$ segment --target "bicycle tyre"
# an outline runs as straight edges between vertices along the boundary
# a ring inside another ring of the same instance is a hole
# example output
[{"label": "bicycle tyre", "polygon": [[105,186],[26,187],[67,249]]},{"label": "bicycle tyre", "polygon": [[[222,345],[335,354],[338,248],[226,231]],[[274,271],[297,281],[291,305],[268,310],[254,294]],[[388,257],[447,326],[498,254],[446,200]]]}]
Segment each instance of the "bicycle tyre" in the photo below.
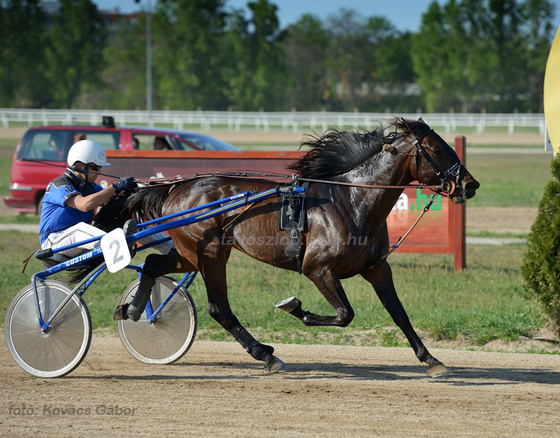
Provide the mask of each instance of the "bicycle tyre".
[{"label": "bicycle tyre", "polygon": [[[186,354],[194,341],[197,328],[197,316],[196,309],[193,299],[185,288],[181,287],[162,310],[153,323],[148,323],[145,311],[138,322],[128,320],[117,321],[118,334],[126,350],[136,359],[146,364],[169,364],[178,360]],[[177,286],[177,282],[168,277],[158,277],[152,289],[151,300],[153,310],[157,309],[160,305]],[[139,280],[134,280],[122,294],[119,305],[131,302],[139,286]]]},{"label": "bicycle tyre", "polygon": [[[52,378],[61,377],[73,371],[82,361],[88,352],[92,335],[92,328],[90,315],[87,306],[79,295],[74,294],[70,300],[51,323],[47,331],[43,331],[39,324],[36,308],[35,290],[30,283],[14,297],[6,313],[5,332],[5,338],[9,352],[18,366],[31,375],[41,378]],[[42,282],[38,282],[37,287],[40,308],[44,319],[48,319],[52,313],[72,291],[63,282],[48,280]]]}]

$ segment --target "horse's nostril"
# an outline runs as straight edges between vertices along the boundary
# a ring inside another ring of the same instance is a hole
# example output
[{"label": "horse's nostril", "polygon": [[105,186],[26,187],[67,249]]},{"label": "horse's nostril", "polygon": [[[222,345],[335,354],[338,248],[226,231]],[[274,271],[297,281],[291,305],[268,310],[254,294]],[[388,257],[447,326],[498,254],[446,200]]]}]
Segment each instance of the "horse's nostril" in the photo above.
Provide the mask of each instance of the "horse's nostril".
[{"label": "horse's nostril", "polygon": [[477,190],[480,186],[480,183],[477,181],[470,181],[465,185],[465,189],[469,191],[473,191]]}]

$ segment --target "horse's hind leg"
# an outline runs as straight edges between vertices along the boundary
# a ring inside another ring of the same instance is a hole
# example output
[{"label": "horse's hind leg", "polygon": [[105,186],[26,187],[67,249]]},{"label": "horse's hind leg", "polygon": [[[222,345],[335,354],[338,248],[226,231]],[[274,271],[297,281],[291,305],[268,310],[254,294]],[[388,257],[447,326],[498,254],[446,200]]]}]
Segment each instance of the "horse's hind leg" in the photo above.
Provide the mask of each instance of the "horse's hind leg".
[{"label": "horse's hind leg", "polygon": [[134,321],[139,320],[146,306],[151,294],[151,289],[155,283],[155,279],[162,275],[178,272],[191,272],[197,270],[189,262],[178,254],[176,250],[172,249],[169,253],[164,255],[155,253],[147,256],[145,262],[140,279],[140,283],[131,303],[128,303],[118,306],[113,315],[113,320],[117,320],[130,319]]},{"label": "horse's hind leg", "polygon": [[391,316],[393,320],[406,336],[419,360],[428,364],[428,373],[433,377],[445,374],[449,371],[443,364],[432,356],[424,345],[412,326],[407,314],[398,297],[393,282],[391,269],[388,263],[385,262],[378,266],[362,273],[363,277],[372,284],[377,294],[384,306]]},{"label": "horse's hind leg", "polygon": [[208,296],[208,304],[209,314],[240,343],[243,347],[254,359],[265,362],[265,369],[269,371],[277,371],[284,367],[284,363],[280,359],[273,355],[274,348],[259,342],[242,326],[237,318],[232,311],[228,302],[225,263],[214,262],[208,263],[206,268],[201,269],[201,273],[204,279]]}]

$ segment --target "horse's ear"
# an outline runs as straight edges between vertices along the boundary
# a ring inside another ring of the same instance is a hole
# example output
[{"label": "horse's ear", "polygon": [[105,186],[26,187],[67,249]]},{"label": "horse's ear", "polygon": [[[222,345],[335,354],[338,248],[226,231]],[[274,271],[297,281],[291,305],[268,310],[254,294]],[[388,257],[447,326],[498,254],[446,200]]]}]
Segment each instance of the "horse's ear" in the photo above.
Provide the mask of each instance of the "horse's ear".
[{"label": "horse's ear", "polygon": [[422,118],[421,116],[418,120],[419,121],[423,123],[425,123],[423,119]]}]

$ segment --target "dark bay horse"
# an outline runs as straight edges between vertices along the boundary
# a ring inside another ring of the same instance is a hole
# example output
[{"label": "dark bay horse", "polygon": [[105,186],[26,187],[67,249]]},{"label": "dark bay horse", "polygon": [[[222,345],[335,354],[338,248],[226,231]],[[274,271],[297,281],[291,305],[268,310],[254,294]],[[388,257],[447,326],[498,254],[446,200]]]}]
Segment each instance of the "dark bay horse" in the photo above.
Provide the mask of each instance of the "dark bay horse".
[{"label": "dark bay horse", "polygon": [[[137,295],[145,298],[140,307],[141,314],[155,277],[172,272],[199,271],[205,283],[210,315],[240,343],[254,359],[264,361],[266,370],[277,370],[285,364],[273,354],[273,348],[257,341],[241,324],[230,308],[226,278],[226,264],[233,247],[258,260],[280,268],[301,272],[312,281],[337,313],[333,316],[318,315],[302,309],[300,301],[293,297],[278,305],[310,326],[346,326],[353,320],[354,312],[339,279],[360,275],[371,284],[387,311],[406,336],[419,360],[426,363],[431,376],[447,372],[446,367],[430,354],[414,330],[395,290],[391,270],[386,258],[390,246],[386,218],[405,187],[414,181],[444,189],[452,201],[461,203],[474,196],[479,184],[464,167],[451,147],[421,119],[417,121],[396,118],[388,126],[369,132],[332,131],[304,143],[310,150],[289,168],[302,180],[311,180],[307,193],[307,227],[301,234],[301,266],[286,250],[286,232],[279,229],[280,197],[274,197],[183,227],[169,230],[177,250],[166,256],[153,254],[147,257],[145,269]],[[127,203],[129,213],[140,221],[154,219],[250,190],[260,192],[277,186],[279,182],[221,176],[210,176],[187,180],[171,186],[154,186],[139,190],[129,197]]]}]

